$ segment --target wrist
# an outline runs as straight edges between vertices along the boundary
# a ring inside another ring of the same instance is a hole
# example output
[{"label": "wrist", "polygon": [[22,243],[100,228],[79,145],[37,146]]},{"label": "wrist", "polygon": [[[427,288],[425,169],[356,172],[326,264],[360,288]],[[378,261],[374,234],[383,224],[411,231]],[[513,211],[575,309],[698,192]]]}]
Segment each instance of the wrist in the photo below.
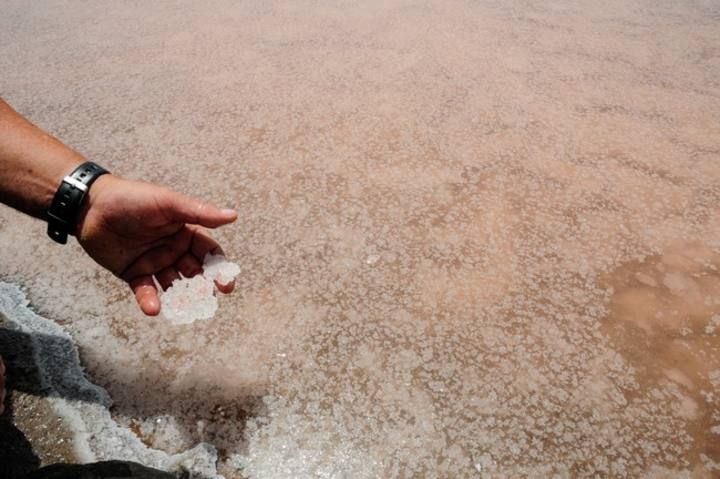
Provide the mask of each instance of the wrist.
[{"label": "wrist", "polygon": [[67,241],[67,236],[76,234],[79,215],[88,198],[90,189],[98,179],[108,173],[105,169],[92,162],[84,162],[63,178],[53,197],[50,207],[47,211],[48,229],[48,235],[56,242],[64,245]]},{"label": "wrist", "polygon": [[110,174],[106,174],[99,177],[93,184],[89,190],[79,212],[75,226],[75,236],[80,239],[87,223],[87,219],[97,210],[102,202],[101,199],[105,196],[106,192],[112,190],[122,178]]},{"label": "wrist", "polygon": [[37,176],[39,181],[43,184],[38,184],[37,188],[40,193],[39,201],[39,205],[42,209],[42,218],[47,221],[47,213],[50,209],[55,194],[62,183],[64,178],[72,172],[86,160],[81,156],[76,154],[60,155],[51,163],[52,167],[45,167],[43,174]]}]

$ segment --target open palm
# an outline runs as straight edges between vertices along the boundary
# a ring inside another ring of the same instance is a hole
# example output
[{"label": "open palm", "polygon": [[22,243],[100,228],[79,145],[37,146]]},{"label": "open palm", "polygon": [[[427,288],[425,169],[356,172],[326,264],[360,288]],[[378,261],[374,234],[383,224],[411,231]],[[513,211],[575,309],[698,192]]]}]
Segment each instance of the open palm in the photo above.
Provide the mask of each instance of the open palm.
[{"label": "open palm", "polygon": [[[160,310],[160,302],[153,275],[164,290],[181,275],[189,277],[202,272],[202,260],[207,253],[216,254],[222,253],[220,246],[206,233],[203,227],[214,228],[233,222],[238,216],[233,210],[220,210],[213,205],[149,183],[131,181],[105,174],[97,180],[90,191],[88,199],[78,221],[77,238],[84,249],[94,260],[128,283],[134,292],[140,307],[145,314],[156,315]],[[231,283],[226,285],[216,284],[219,290],[226,293],[231,292],[235,284]]]}]

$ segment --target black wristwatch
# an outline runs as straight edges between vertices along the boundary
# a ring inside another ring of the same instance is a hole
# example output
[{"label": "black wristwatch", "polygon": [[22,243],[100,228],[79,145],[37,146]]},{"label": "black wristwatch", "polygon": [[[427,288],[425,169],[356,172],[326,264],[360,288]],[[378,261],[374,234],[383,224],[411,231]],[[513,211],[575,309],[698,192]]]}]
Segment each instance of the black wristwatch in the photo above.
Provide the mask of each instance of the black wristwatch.
[{"label": "black wristwatch", "polygon": [[65,177],[59,187],[47,212],[48,228],[48,235],[55,241],[61,244],[67,244],[67,236],[74,234],[78,215],[88,191],[93,182],[100,176],[109,172],[95,163],[89,161],[80,165],[69,175]]}]

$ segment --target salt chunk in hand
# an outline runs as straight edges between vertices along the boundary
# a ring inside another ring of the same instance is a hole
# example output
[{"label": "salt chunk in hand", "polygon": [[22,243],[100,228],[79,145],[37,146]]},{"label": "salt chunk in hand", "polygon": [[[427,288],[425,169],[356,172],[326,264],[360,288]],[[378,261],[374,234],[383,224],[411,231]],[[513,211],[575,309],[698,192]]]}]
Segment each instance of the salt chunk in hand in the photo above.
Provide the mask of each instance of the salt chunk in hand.
[{"label": "salt chunk in hand", "polygon": [[240,272],[240,268],[237,264],[227,261],[223,255],[214,255],[207,253],[204,258],[203,267],[204,272],[203,274],[206,278],[214,280],[223,285],[229,284]]},{"label": "salt chunk in hand", "polygon": [[212,255],[208,253],[205,257],[203,267],[204,273],[190,278],[183,278],[175,280],[170,287],[162,296],[162,311],[165,317],[175,324],[189,324],[197,320],[205,320],[213,317],[218,307],[218,301],[215,295],[215,281],[224,285],[230,283],[241,271],[237,264],[229,262],[221,255]]},{"label": "salt chunk in hand", "polygon": [[218,301],[214,294],[214,282],[200,275],[189,278],[183,278],[175,280],[170,287],[162,296],[162,310],[165,317],[175,324],[188,324],[198,320],[211,319],[214,315],[218,306]]}]

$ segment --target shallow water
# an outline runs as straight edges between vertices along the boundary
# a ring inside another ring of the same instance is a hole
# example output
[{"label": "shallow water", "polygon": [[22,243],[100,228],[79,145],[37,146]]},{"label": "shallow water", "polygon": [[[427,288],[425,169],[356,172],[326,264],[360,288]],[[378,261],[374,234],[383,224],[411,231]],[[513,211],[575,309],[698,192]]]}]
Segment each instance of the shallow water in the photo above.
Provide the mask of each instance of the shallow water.
[{"label": "shallow water", "polygon": [[[1,1],[0,9],[0,93],[19,110],[97,162],[127,176],[161,182],[241,211],[239,223],[216,233],[227,253],[243,267],[236,294],[223,299],[215,320],[178,327],[161,318],[142,318],[124,287],[72,247],[56,247],[45,238],[42,226],[5,209],[0,212],[0,279],[24,285],[34,310],[60,323],[73,336],[91,379],[111,392],[113,417],[150,446],[175,454],[205,440],[219,450],[218,470],[228,477],[636,477],[714,477],[720,467],[720,9],[716,2],[328,2],[78,3]],[[113,457],[118,451],[95,450],[96,457]]]}]

